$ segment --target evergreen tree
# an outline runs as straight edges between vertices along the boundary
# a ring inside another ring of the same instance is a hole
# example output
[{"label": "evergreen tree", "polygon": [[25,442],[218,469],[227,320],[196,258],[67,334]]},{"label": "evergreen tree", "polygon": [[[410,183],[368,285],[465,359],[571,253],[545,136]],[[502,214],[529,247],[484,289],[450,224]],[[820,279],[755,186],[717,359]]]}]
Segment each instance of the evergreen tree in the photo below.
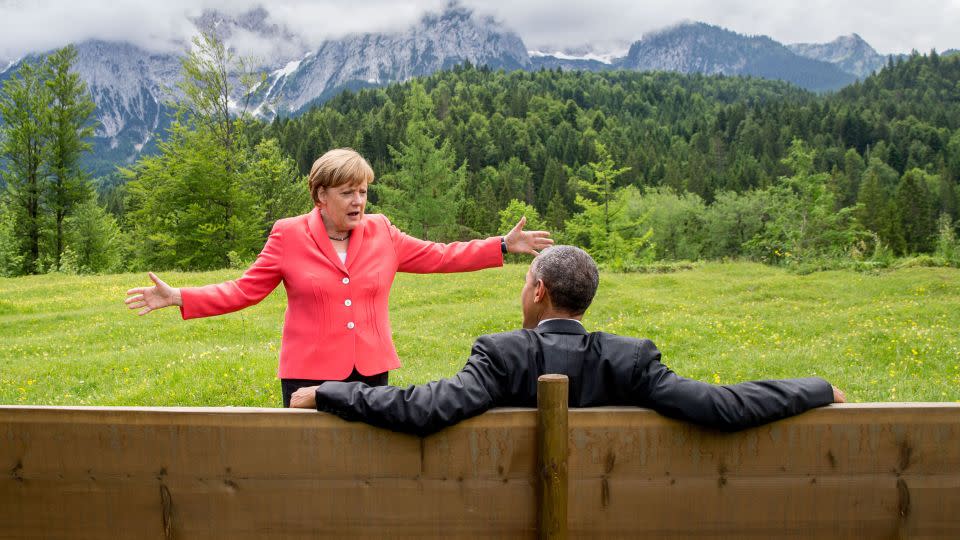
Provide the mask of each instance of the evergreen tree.
[{"label": "evergreen tree", "polygon": [[[72,212],[66,220],[67,229],[65,250],[72,254],[74,259],[74,272],[79,273],[102,273],[118,271],[124,268],[125,239],[115,218],[98,204],[92,193],[87,200],[76,203]],[[66,270],[65,265],[60,265],[61,271]]]},{"label": "evergreen tree", "polygon": [[628,168],[618,168],[603,143],[597,143],[596,149],[600,161],[588,163],[589,179],[581,178],[579,184],[582,194],[576,195],[576,204],[582,208],[581,212],[573,216],[566,224],[566,236],[574,243],[585,247],[598,262],[607,263],[614,268],[624,268],[651,260],[653,255],[650,239],[653,233],[649,228],[644,228],[643,217],[632,219],[626,211],[631,197],[637,195],[635,189],[616,188],[616,179],[626,172]]},{"label": "evergreen tree", "polygon": [[903,241],[898,250],[900,254],[913,253],[926,253],[932,250],[934,236],[936,232],[936,216],[931,195],[928,188],[928,175],[919,169],[912,169],[903,175],[894,196],[896,224]]},{"label": "evergreen tree", "polygon": [[858,204],[856,215],[861,224],[867,228],[879,234],[889,228],[889,224],[883,222],[882,220],[889,198],[886,191],[881,183],[880,175],[874,170],[870,170],[862,176],[857,198]]},{"label": "evergreen tree", "polygon": [[23,62],[15,73],[3,83],[0,101],[0,155],[7,167],[1,172],[7,187],[9,210],[15,222],[14,227],[21,267],[15,273],[32,273],[41,271],[41,236],[46,216],[42,201],[46,180],[49,173],[45,158],[50,130],[50,92],[43,79],[43,66],[30,62]]},{"label": "evergreen tree", "polygon": [[840,181],[838,186],[837,201],[840,207],[847,207],[851,206],[856,202],[862,176],[866,166],[859,153],[854,148],[850,148],[844,155],[843,173],[838,178]]},{"label": "evergreen tree", "polygon": [[377,206],[409,234],[419,238],[437,241],[446,241],[458,239],[462,232],[458,224],[459,207],[466,178],[466,163],[456,166],[456,157],[449,142],[445,141],[437,147],[438,136],[429,135],[432,113],[432,103],[421,87],[419,91],[412,93],[405,105],[405,112],[411,117],[405,133],[406,142],[400,144],[399,148],[389,147],[392,158],[399,170],[383,177],[382,181],[374,186],[379,198]]},{"label": "evergreen tree", "polygon": [[552,158],[548,158],[541,182],[537,200],[539,204],[546,205],[553,204],[554,199],[558,199],[561,205],[565,207],[567,201],[566,196],[568,180],[565,169],[560,162]]},{"label": "evergreen tree", "polygon": [[793,262],[811,258],[844,256],[860,235],[859,225],[852,215],[852,208],[836,210],[833,192],[827,186],[828,174],[814,172],[815,152],[799,139],[794,139],[788,156],[783,163],[793,172],[792,176],[781,177],[778,184],[768,189],[773,203],[769,211],[771,218],[765,222],[763,231],[748,242],[747,246],[753,253],[770,262]]},{"label": "evergreen tree", "polygon": [[270,138],[262,141],[255,146],[246,166],[246,173],[243,178],[244,189],[256,197],[263,211],[263,236],[268,234],[274,222],[282,218],[309,212],[313,205],[309,192],[307,178],[300,174],[296,162],[282,152],[276,139]]},{"label": "evergreen tree", "polygon": [[6,193],[0,193],[0,276],[5,277],[18,275],[22,271],[23,255],[21,251],[21,243],[17,235],[15,215],[7,200]]},{"label": "evergreen tree", "polygon": [[55,244],[53,254],[55,267],[60,268],[60,258],[65,246],[64,222],[73,212],[76,206],[89,199],[92,191],[89,181],[80,167],[80,158],[91,146],[88,140],[94,134],[94,127],[90,120],[95,105],[79,75],[70,71],[77,54],[73,45],[57,51],[48,57],[45,65],[46,81],[51,101],[49,113],[49,144],[47,145],[50,177],[47,187],[45,197],[54,221]]},{"label": "evergreen tree", "polygon": [[556,191],[548,204],[545,219],[547,230],[556,231],[562,231],[569,215],[566,205],[559,191]]}]

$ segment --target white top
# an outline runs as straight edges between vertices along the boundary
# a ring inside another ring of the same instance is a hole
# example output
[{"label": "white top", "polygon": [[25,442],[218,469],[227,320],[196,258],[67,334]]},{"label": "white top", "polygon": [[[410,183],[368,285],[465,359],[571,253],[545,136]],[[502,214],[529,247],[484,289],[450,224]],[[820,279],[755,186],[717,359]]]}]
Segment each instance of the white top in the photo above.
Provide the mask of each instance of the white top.
[{"label": "white top", "polygon": [[538,324],[538,326],[541,325],[546,322],[556,320],[568,320],[576,322],[582,326],[584,326],[582,322],[576,319],[564,318],[549,318],[551,319],[547,319],[541,320]]},{"label": "white top", "polygon": [[343,264],[344,263],[345,265],[347,253],[344,251],[338,251],[337,253]]}]

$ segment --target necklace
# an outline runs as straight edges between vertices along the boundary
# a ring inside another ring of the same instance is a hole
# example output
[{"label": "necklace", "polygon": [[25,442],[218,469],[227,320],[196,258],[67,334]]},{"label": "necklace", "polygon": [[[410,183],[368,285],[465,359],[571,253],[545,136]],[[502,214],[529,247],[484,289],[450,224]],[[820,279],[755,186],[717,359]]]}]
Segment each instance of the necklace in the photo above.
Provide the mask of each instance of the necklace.
[{"label": "necklace", "polygon": [[348,232],[342,237],[336,237],[328,234],[328,238],[332,240],[339,241],[343,241],[347,240],[350,236],[350,232]]}]

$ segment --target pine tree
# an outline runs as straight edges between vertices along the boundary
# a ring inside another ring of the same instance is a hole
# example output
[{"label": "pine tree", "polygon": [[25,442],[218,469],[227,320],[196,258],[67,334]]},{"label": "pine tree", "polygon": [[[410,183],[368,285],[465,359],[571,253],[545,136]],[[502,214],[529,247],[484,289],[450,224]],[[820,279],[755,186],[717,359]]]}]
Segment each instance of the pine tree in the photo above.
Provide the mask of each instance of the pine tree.
[{"label": "pine tree", "polygon": [[374,187],[378,196],[378,207],[401,228],[415,237],[437,241],[446,241],[458,239],[462,232],[458,225],[459,207],[466,180],[466,162],[457,167],[455,154],[449,142],[445,141],[437,147],[438,137],[430,134],[430,126],[434,124],[432,117],[432,103],[422,87],[415,87],[404,106],[410,119],[405,134],[406,143],[400,143],[399,148],[390,147],[391,156],[399,170],[386,176]]},{"label": "pine tree", "polygon": [[49,97],[50,92],[43,80],[43,67],[35,63],[24,62],[12,76],[4,82],[0,98],[0,155],[7,165],[2,174],[7,186],[11,212],[16,222],[15,230],[18,241],[21,266],[17,273],[33,273],[41,270],[41,237],[45,215],[42,206],[42,199],[48,171],[45,161],[50,130]]},{"label": "pine tree", "polygon": [[888,200],[886,190],[882,187],[879,175],[874,171],[869,171],[862,176],[857,198],[859,205],[857,209],[856,216],[862,225],[868,229],[878,233],[885,229],[886,224],[882,223],[881,219]]},{"label": "pine tree", "polygon": [[56,268],[60,268],[60,258],[65,246],[64,220],[73,213],[75,207],[90,197],[93,189],[80,166],[80,158],[91,146],[88,140],[94,133],[94,127],[90,120],[95,105],[78,74],[70,71],[77,54],[72,45],[57,51],[48,57],[45,65],[46,81],[51,101],[49,113],[49,134],[48,155],[50,176],[45,197],[54,221],[55,236],[54,259]]},{"label": "pine tree", "polygon": [[896,224],[904,242],[900,253],[923,253],[931,251],[933,246],[933,239],[936,232],[936,216],[927,184],[927,175],[922,170],[912,169],[903,175],[894,197],[896,212]]},{"label": "pine tree", "polygon": [[839,176],[840,183],[838,191],[838,203],[840,207],[847,207],[853,205],[857,199],[857,195],[861,182],[861,178],[866,167],[865,163],[858,152],[854,148],[850,148],[844,155],[844,161],[843,174]]},{"label": "pine tree", "polygon": [[618,168],[603,143],[596,143],[599,160],[588,164],[589,179],[581,178],[579,184],[581,194],[576,195],[576,203],[583,210],[566,222],[566,236],[575,244],[584,246],[598,262],[610,264],[614,268],[623,268],[650,260],[653,255],[652,247],[649,242],[653,231],[644,227],[644,218],[631,219],[626,210],[631,194],[636,194],[636,189],[616,188],[616,179],[626,172],[628,168]]}]

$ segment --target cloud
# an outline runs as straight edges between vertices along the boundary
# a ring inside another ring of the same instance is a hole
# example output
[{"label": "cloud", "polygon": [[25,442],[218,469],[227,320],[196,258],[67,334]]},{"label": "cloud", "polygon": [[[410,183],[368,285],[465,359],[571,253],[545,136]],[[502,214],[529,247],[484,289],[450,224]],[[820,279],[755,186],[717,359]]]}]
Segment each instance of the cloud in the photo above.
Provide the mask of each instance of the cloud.
[{"label": "cloud", "polygon": [[[229,15],[239,15],[261,5],[270,13],[269,22],[285,27],[301,37],[308,46],[315,47],[325,40],[357,32],[380,32],[401,30],[416,22],[425,11],[442,9],[444,2],[440,0],[417,1],[411,0],[368,0],[351,4],[336,0],[287,0],[267,2],[252,0],[163,0],[159,2],[136,0],[0,0],[0,59],[18,57],[26,53],[47,50],[90,39],[127,41],[151,51],[162,52],[182,51],[197,30],[189,21],[197,17],[206,9],[215,9]],[[247,44],[254,45],[255,52],[264,52],[263,48],[246,39]]]},{"label": "cloud", "polygon": [[[765,34],[785,43],[829,41],[840,35],[856,32],[882,53],[916,50],[960,48],[955,29],[960,26],[960,0],[869,1],[789,0],[762,3],[751,0],[646,0],[598,0],[591,2],[552,0],[461,0],[480,15],[492,15],[522,37],[529,48],[552,45],[631,42],[641,38],[643,34],[685,20],[703,21],[746,34]],[[339,0],[81,0],[0,0],[0,61],[89,39],[128,41],[152,51],[181,51],[196,30],[188,21],[208,8],[236,16],[262,4],[269,13],[269,22],[285,28],[299,37],[302,46],[314,48],[325,40],[351,33],[400,31],[417,22],[425,12],[442,10],[447,0],[358,0],[350,3]],[[252,35],[237,36],[236,42],[252,49],[242,53],[276,55],[282,52]]]},{"label": "cloud", "polygon": [[956,31],[960,24],[960,0],[916,0],[909,2],[890,0],[850,0],[839,2],[832,0],[781,0],[774,2],[758,2],[754,0],[607,0],[561,3],[543,0],[467,0],[466,4],[484,12],[493,12],[520,34],[529,48],[560,43],[575,45],[588,42],[636,41],[646,33],[686,20],[710,23],[749,35],[766,35],[784,43],[830,41],[841,35],[858,33],[881,53],[906,52],[914,48],[924,52],[934,47],[940,50],[960,47],[960,39]]}]

